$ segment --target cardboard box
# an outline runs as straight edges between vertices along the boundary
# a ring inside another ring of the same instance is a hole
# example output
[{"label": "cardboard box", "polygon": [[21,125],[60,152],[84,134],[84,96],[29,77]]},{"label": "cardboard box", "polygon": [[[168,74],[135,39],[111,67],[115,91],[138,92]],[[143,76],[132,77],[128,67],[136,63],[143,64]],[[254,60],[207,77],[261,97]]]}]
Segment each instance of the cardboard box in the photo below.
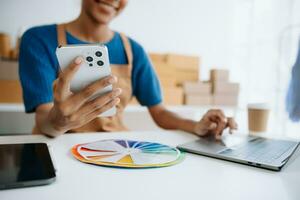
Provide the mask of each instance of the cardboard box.
[{"label": "cardboard box", "polygon": [[188,105],[211,105],[212,103],[212,95],[207,95],[187,94],[189,95],[185,95],[185,104]]},{"label": "cardboard box", "polygon": [[8,61],[0,60],[0,80],[19,80],[18,69],[18,62],[14,61]]},{"label": "cardboard box", "polygon": [[211,71],[210,69],[210,81],[213,82],[228,82],[229,80],[229,71],[227,70],[216,69],[212,69]]},{"label": "cardboard box", "polygon": [[175,76],[176,72],[176,69],[170,65],[167,64],[163,62],[153,62],[153,65],[156,72],[159,76],[167,76],[165,77]]},{"label": "cardboard box", "polygon": [[198,81],[199,79],[198,72],[188,71],[183,70],[179,70],[174,66],[165,63],[159,62],[154,62],[153,65],[157,74],[159,78],[174,78],[176,81],[176,85],[181,85],[186,81]]},{"label": "cardboard box", "polygon": [[183,89],[179,87],[170,87],[168,88],[163,88],[163,101],[165,105],[182,105],[183,103],[184,98]]},{"label": "cardboard box", "polygon": [[238,83],[234,83],[218,82],[214,82],[212,85],[212,90],[214,94],[219,94],[234,95],[238,95],[239,91],[239,85]]},{"label": "cardboard box", "polygon": [[18,70],[18,62],[14,61],[5,61],[1,60],[0,63],[0,102],[3,103],[19,103],[23,102],[21,85],[19,81]]},{"label": "cardboard box", "polygon": [[189,71],[177,71],[175,75],[177,85],[180,86],[182,86],[184,82],[189,81],[195,82],[199,81],[198,73],[193,72]]},{"label": "cardboard box", "polygon": [[167,58],[166,54],[153,53],[149,53],[149,57],[152,62],[161,62],[165,63],[166,61],[166,56]]},{"label": "cardboard box", "polygon": [[178,70],[191,71],[195,72],[199,72],[200,58],[197,56],[182,55],[176,54],[167,54],[166,59],[166,63],[170,65],[175,66]]},{"label": "cardboard box", "polygon": [[213,105],[217,105],[230,106],[237,106],[238,104],[238,95],[221,95],[215,94],[214,96],[213,94],[213,99],[212,101]]},{"label": "cardboard box", "polygon": [[22,90],[20,82],[17,80],[0,80],[0,103],[19,103],[23,102],[22,94]]},{"label": "cardboard box", "polygon": [[183,83],[184,93],[187,94],[194,94],[203,95],[207,95],[211,94],[212,88],[212,86],[210,82],[205,83],[203,82],[185,82]]},{"label": "cardboard box", "polygon": [[160,85],[163,87],[176,87],[176,78],[171,76],[159,76]]},{"label": "cardboard box", "polygon": [[19,53],[17,49],[12,49],[10,50],[10,54],[9,58],[12,60],[18,60],[18,58],[19,54],[18,56]]},{"label": "cardboard box", "polygon": [[0,57],[7,58],[11,57],[10,56],[11,44],[11,39],[9,35],[4,33],[0,33]]}]

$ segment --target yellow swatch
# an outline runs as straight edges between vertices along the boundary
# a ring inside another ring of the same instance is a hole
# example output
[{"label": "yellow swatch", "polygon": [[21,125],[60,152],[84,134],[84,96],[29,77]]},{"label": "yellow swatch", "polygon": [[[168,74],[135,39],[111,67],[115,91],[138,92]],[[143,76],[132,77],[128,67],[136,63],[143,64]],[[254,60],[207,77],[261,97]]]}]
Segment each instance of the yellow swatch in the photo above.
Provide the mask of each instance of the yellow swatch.
[{"label": "yellow swatch", "polygon": [[125,156],[118,161],[116,162],[120,163],[124,163],[133,164],[134,163],[130,155],[127,155]]}]

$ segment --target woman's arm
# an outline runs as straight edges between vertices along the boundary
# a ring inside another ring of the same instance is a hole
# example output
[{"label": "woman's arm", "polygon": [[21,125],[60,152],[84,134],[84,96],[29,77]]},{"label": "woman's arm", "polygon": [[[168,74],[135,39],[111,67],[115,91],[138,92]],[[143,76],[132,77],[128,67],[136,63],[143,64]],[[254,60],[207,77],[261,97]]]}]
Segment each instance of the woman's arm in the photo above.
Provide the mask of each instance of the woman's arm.
[{"label": "woman's arm", "polygon": [[166,129],[181,130],[188,132],[193,133],[199,136],[204,136],[209,134],[213,134],[218,139],[219,139],[224,129],[226,129],[228,126],[231,132],[232,129],[237,129],[237,125],[235,121],[231,118],[227,118],[221,110],[209,110],[203,117],[200,121],[196,121],[183,118],[172,112],[168,110],[161,104],[159,104],[148,108],[151,115],[156,124],[162,128]]},{"label": "woman's arm", "polygon": [[194,132],[194,127],[196,126],[196,122],[192,120],[185,119],[181,117],[175,113],[168,110],[161,104],[150,107],[149,106],[149,111],[153,119],[156,123],[156,124],[162,128],[167,129],[177,129],[189,132]]}]

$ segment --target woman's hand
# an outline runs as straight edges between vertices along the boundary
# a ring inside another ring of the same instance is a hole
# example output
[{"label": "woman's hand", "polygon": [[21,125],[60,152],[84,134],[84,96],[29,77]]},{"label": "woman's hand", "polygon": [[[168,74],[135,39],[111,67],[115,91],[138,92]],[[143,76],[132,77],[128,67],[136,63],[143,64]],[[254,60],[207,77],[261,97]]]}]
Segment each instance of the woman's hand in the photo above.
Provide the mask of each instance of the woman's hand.
[{"label": "woman's hand", "polygon": [[82,126],[94,119],[100,114],[106,111],[114,106],[120,102],[120,100],[118,97],[121,93],[121,89],[119,88],[114,89],[113,91],[106,94],[98,97],[92,100],[90,100],[93,95],[98,91],[116,82],[118,80],[113,76],[109,76],[95,82],[89,85],[80,91],[74,94],[70,90],[70,83],[74,75],[80,66],[83,61],[81,57],[77,57],[65,70],[60,73],[58,77],[55,81],[53,87],[53,91],[54,99],[53,106],[48,115],[47,119],[50,123],[52,130],[49,131],[49,129],[45,131],[47,135],[54,136],[62,134],[71,129],[77,128]]},{"label": "woman's hand", "polygon": [[214,135],[216,139],[220,139],[224,129],[229,128],[229,132],[232,133],[232,130],[236,130],[237,128],[237,124],[233,118],[226,117],[223,112],[222,110],[209,110],[198,123],[197,122],[194,129],[194,133],[198,135],[199,136],[206,136],[211,134]]}]

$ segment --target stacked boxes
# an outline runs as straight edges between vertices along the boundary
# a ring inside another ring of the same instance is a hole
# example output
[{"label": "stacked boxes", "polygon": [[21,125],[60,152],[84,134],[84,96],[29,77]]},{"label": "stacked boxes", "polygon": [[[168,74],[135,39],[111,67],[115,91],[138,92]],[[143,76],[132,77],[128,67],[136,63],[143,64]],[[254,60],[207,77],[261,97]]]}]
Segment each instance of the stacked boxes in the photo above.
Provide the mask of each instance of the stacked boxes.
[{"label": "stacked boxes", "polygon": [[200,60],[199,57],[175,54],[164,54],[150,53],[149,56],[152,63],[158,76],[160,83],[162,87],[163,97],[164,103],[168,105],[179,105],[183,104],[184,98],[184,93],[183,86],[184,82],[189,81],[198,81]]},{"label": "stacked boxes", "polygon": [[167,54],[166,57],[166,62],[168,66],[172,67],[174,72],[174,76],[176,80],[176,84],[181,87],[185,81],[198,81],[199,79],[199,69],[200,61],[199,57],[195,56],[190,56],[174,54]]},{"label": "stacked boxes", "polygon": [[233,106],[237,106],[238,102],[239,84],[229,82],[229,71],[225,70],[213,69],[210,73],[210,80],[206,82],[184,82],[184,88],[185,104],[190,105],[214,105]]},{"label": "stacked boxes", "polygon": [[190,105],[211,105],[212,103],[212,97],[211,93],[212,87],[210,82],[185,82],[183,86],[184,90],[185,98],[185,104]]},{"label": "stacked boxes", "polygon": [[8,58],[10,57],[11,45],[11,39],[9,35],[4,33],[0,33],[0,57],[4,58]]},{"label": "stacked boxes", "polygon": [[20,103],[23,101],[22,94],[22,90],[21,85],[19,81],[18,70],[18,62],[17,62],[19,50],[20,39],[19,38],[16,42],[16,46],[14,47],[11,46],[11,36],[5,33],[0,33],[0,103]]},{"label": "stacked boxes", "polygon": [[199,76],[199,67],[200,61],[199,57],[175,54],[164,54],[150,53],[149,56],[151,61],[161,81],[165,79],[169,80],[171,77],[175,82],[176,86],[182,86],[184,81],[197,81]]},{"label": "stacked boxes", "polygon": [[20,38],[17,40],[16,45],[17,46],[13,47],[11,45],[11,39],[10,35],[9,35],[5,33],[0,33],[0,57],[3,58],[10,60],[16,60],[18,59],[19,49],[20,42]]},{"label": "stacked boxes", "polygon": [[0,103],[18,103],[22,102],[22,92],[21,85],[19,81],[18,72],[18,63],[14,61],[0,61]]},{"label": "stacked boxes", "polygon": [[168,54],[150,53],[149,56],[152,62],[161,84],[163,93],[164,103],[168,105],[178,105],[182,104],[191,105],[213,105],[236,106],[238,105],[239,84],[229,82],[229,71],[227,70],[214,69],[210,71],[210,80],[205,82],[199,80],[199,71],[200,61],[200,57],[174,54]]},{"label": "stacked boxes", "polygon": [[227,70],[222,70],[212,69],[210,75],[210,81],[212,85],[212,91],[213,99],[212,101],[213,105],[237,106],[238,103],[239,85],[238,83],[233,83],[229,82],[229,71]]}]

